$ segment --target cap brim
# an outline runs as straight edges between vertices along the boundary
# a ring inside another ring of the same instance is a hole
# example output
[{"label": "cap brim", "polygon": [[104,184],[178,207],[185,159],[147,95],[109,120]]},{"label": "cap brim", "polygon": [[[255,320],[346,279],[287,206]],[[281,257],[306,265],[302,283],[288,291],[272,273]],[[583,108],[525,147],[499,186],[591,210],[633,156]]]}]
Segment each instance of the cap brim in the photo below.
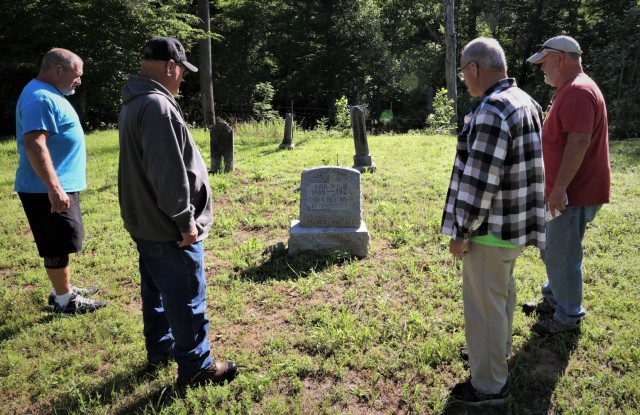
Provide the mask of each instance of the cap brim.
[{"label": "cap brim", "polygon": [[181,61],[182,64],[190,71],[196,73],[194,72],[198,72],[198,68],[193,65],[190,63],[186,61]]},{"label": "cap brim", "polygon": [[549,50],[543,50],[526,59],[528,62],[534,64],[539,64],[544,57],[549,53]]}]

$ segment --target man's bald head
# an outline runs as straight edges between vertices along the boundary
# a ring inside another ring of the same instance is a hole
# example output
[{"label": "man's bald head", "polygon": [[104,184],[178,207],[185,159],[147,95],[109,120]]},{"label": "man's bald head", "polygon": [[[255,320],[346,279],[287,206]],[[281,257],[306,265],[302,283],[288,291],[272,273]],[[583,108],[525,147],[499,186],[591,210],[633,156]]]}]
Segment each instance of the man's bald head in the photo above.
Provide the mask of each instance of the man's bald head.
[{"label": "man's bald head", "polygon": [[41,72],[45,72],[55,68],[56,65],[60,65],[65,69],[70,69],[74,64],[78,63],[83,64],[82,60],[79,56],[72,52],[66,49],[60,48],[54,48],[47,52],[44,57],[41,66]]}]

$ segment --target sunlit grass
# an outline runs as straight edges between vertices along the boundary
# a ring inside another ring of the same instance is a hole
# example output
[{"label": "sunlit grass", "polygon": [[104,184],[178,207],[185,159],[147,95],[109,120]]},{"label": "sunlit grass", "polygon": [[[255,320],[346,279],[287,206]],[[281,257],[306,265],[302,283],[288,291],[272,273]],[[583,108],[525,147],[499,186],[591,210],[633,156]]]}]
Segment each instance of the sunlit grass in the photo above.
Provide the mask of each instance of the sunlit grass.
[{"label": "sunlit grass", "polygon": [[[273,244],[287,241],[290,221],[299,217],[300,173],[307,168],[329,165],[353,165],[354,141],[325,133],[294,130],[294,150],[278,150],[283,134],[282,122],[271,125],[236,125],[235,172],[209,176],[214,197],[215,225],[205,243],[210,339],[214,358],[236,360],[243,372],[230,386],[178,390],[173,387],[174,368],[163,369],[154,378],[140,375],[146,358],[142,333],[136,252],[121,222],[117,200],[117,132],[108,131],[87,135],[89,188],[81,195],[87,237],[83,252],[71,257],[76,284],[99,284],[108,307],[95,314],[65,318],[51,316],[44,307],[49,288],[18,198],[12,192],[17,156],[13,141],[0,141],[0,238],[0,413],[139,414],[447,414],[460,413],[446,405],[450,385],[469,376],[457,353],[464,344],[461,287],[461,263],[448,255],[447,238],[439,234],[440,219],[455,150],[453,136],[390,135],[369,137],[369,147],[377,171],[361,175],[365,220],[371,234],[370,256],[358,261],[337,254],[328,258],[292,257],[264,251]],[[613,178],[612,203],[604,207],[589,228],[585,241],[585,305],[589,312],[580,336],[542,340],[528,330],[535,320],[516,311],[514,325],[514,354],[511,360],[512,398],[505,411],[514,414],[581,413],[631,414],[640,411],[639,286],[640,140],[611,143]],[[537,250],[526,248],[515,269],[519,303],[537,299],[545,275]],[[208,131],[193,131],[207,164],[210,160]]]}]

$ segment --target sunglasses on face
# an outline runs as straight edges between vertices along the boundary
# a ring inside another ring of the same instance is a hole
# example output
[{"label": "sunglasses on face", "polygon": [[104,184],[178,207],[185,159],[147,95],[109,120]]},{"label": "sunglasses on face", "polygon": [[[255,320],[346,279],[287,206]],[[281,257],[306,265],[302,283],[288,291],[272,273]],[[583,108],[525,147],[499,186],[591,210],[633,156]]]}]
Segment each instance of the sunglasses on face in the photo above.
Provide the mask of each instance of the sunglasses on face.
[{"label": "sunglasses on face", "polygon": [[547,46],[540,46],[540,48],[538,52],[543,52],[545,50],[551,50],[559,52],[565,52],[565,51],[555,48]]}]

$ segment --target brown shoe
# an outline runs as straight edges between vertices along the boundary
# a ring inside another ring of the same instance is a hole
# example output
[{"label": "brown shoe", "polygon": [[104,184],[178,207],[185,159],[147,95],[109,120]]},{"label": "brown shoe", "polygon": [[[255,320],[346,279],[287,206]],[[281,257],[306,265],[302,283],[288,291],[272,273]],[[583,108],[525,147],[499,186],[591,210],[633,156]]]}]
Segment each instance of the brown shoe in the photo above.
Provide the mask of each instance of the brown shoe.
[{"label": "brown shoe", "polygon": [[197,386],[209,383],[216,385],[222,384],[225,382],[231,382],[238,375],[239,371],[237,365],[233,362],[217,362],[210,365],[209,367],[191,375],[178,375],[176,383],[180,385],[186,385]]},{"label": "brown shoe", "polygon": [[544,297],[540,302],[536,303],[535,302],[531,302],[523,304],[522,308],[523,312],[527,315],[533,314],[534,312],[540,315],[547,315],[555,313],[555,307]]}]

